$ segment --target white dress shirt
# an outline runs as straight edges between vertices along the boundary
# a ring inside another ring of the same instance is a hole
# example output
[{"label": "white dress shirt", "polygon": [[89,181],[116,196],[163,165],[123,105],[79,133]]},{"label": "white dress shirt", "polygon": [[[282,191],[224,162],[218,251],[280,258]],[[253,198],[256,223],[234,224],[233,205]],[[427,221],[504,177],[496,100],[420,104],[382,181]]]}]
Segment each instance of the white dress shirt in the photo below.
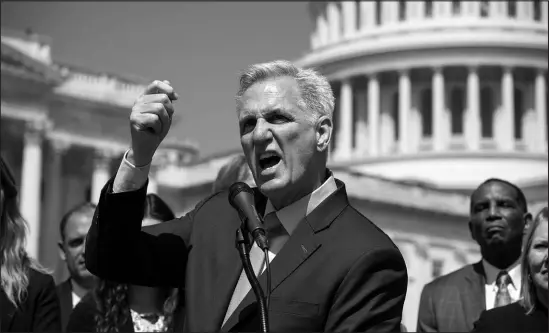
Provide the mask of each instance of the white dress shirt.
[{"label": "white dress shirt", "polygon": [[[482,259],[482,262],[486,277],[485,291],[486,309],[488,310],[494,307],[496,295],[498,290],[498,287],[496,283],[496,279],[498,275],[501,270],[495,267],[489,263],[484,259]],[[520,259],[506,269],[511,279],[512,283],[508,287],[509,293],[513,302],[520,300],[521,280],[521,270]]]},{"label": "white dress shirt", "polygon": [[150,167],[150,163],[144,166],[135,166],[127,160],[128,149],[124,155],[122,161],[120,165],[113,184],[113,192],[116,193],[137,190],[144,185],[148,178]]},{"label": "white dress shirt", "polygon": [[76,293],[72,292],[71,295],[72,293],[72,306],[73,308],[79,303],[81,299]]}]

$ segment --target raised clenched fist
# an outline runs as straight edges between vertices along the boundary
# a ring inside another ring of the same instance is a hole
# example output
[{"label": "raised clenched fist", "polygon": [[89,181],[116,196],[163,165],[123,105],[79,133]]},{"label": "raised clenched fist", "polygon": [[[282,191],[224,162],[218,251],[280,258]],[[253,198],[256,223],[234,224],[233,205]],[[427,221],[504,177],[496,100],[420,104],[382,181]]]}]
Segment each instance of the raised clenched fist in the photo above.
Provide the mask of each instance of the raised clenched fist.
[{"label": "raised clenched fist", "polygon": [[156,150],[169,131],[171,124],[174,111],[172,101],[177,100],[178,96],[172,87],[169,81],[161,81],[155,80],[147,87],[142,95],[135,102],[130,115],[131,141],[131,149],[127,159],[136,166],[142,166],[150,163]]}]

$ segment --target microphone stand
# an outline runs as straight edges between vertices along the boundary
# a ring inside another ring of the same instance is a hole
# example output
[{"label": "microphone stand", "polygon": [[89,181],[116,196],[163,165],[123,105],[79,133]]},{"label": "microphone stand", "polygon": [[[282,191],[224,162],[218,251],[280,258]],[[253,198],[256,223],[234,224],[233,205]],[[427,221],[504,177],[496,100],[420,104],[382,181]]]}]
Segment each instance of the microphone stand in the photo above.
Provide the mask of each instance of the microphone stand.
[{"label": "microphone stand", "polygon": [[264,293],[254,272],[250,261],[249,250],[252,244],[248,237],[244,238],[244,231],[242,227],[241,227],[236,230],[236,247],[239,253],[240,258],[242,262],[245,273],[249,281],[257,301],[259,305],[261,318],[262,332],[267,333],[269,325],[268,322],[268,315],[266,303]]}]

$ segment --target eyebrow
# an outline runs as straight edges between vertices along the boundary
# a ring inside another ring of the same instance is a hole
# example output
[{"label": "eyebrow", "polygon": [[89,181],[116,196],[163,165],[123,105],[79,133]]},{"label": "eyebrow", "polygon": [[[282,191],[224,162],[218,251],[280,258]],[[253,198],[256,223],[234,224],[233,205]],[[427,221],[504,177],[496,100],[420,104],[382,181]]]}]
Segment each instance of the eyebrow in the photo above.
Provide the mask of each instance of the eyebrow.
[{"label": "eyebrow", "polygon": [[[259,113],[261,116],[266,117],[273,115],[279,114],[283,114],[289,116],[290,112],[287,110],[281,107],[275,107],[275,108],[260,110]],[[241,122],[249,119],[250,118],[254,118],[255,112],[252,112],[247,110],[243,110],[241,114],[242,115],[240,119],[238,120]]]}]

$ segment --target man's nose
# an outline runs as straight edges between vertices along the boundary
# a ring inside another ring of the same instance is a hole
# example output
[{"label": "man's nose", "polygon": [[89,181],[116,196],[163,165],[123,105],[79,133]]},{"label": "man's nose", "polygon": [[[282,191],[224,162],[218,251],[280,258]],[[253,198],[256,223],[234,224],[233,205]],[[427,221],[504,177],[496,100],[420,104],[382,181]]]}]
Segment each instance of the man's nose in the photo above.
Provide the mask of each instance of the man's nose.
[{"label": "man's nose", "polygon": [[258,120],[254,129],[253,134],[253,139],[255,142],[259,142],[271,139],[272,135],[271,131],[270,124],[263,119],[258,119]]},{"label": "man's nose", "polygon": [[493,204],[490,205],[490,206],[488,218],[487,217],[488,221],[490,221],[499,220],[501,217],[497,205]]}]

